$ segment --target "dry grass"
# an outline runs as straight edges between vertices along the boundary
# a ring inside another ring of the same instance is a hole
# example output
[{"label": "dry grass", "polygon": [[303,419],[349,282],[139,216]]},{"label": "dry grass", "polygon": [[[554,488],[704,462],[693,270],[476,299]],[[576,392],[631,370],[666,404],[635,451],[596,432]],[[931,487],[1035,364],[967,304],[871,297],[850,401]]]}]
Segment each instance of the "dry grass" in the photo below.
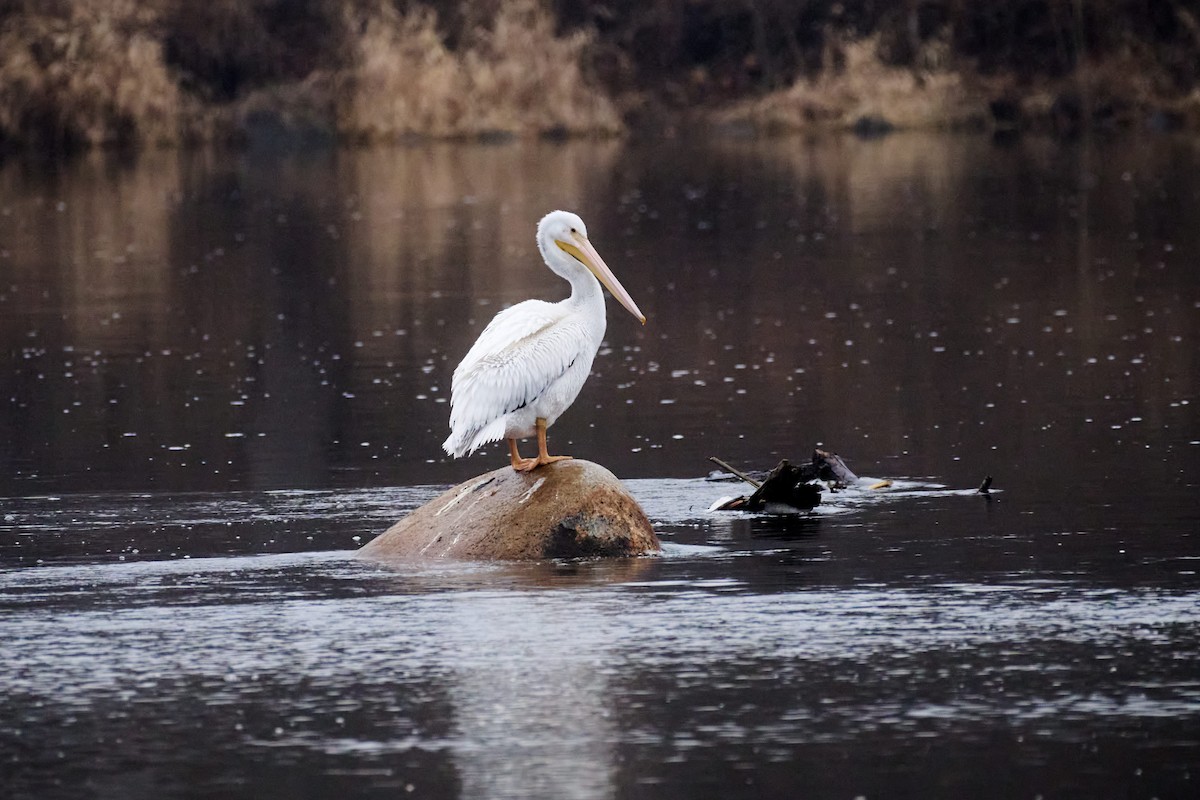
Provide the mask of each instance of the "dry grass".
[{"label": "dry grass", "polygon": [[847,43],[826,55],[826,66],[816,78],[799,80],[789,88],[737,104],[714,115],[718,125],[747,126],[766,131],[787,131],[809,129],[814,127],[849,128],[867,121],[871,124],[885,123],[897,128],[948,128],[981,125],[988,117],[987,102],[983,94],[969,87],[961,72],[945,68],[948,58],[936,44],[931,45],[920,55],[918,68],[890,66],[878,56],[878,36],[873,36]]},{"label": "dry grass", "polygon": [[[161,39],[180,9],[169,0],[61,0],[44,4],[32,1],[0,23],[0,140],[40,147],[125,143],[164,144],[235,137],[250,121],[267,117],[284,129],[315,130],[344,138],[373,141],[409,137],[474,137],[484,135],[613,134],[624,126],[608,95],[588,83],[582,65],[589,34],[556,35],[553,16],[536,0],[509,0],[500,4],[492,23],[469,32],[463,44],[451,51],[440,36],[434,11],[420,6],[401,14],[390,0],[331,0],[331,16],[343,16],[347,33],[316,60],[319,65],[302,78],[261,87],[224,101],[183,88],[195,82],[167,63]],[[248,13],[236,4],[227,13]]]},{"label": "dry grass", "polygon": [[161,46],[147,31],[153,14],[142,9],[136,0],[77,0],[56,8],[51,2],[47,14],[34,11],[9,17],[0,33],[0,137],[36,146],[103,145],[131,139],[166,143],[179,141],[186,105],[164,63]]},{"label": "dry grass", "polygon": [[1158,72],[1146,68],[1147,59],[1128,52],[1097,60],[1088,60],[1079,65],[1071,76],[1054,80],[1041,79],[1025,86],[997,85],[994,92],[1017,98],[1022,119],[1030,121],[1034,126],[1063,128],[1077,126],[1080,118],[1090,118],[1093,122],[1113,126],[1135,126],[1158,117],[1158,124],[1195,130],[1200,124],[1200,88],[1183,93],[1165,83]]},{"label": "dry grass", "polygon": [[[685,91],[701,56],[734,72],[726,97],[755,90],[750,63],[796,63],[809,74],[784,90],[699,113],[719,125],[773,132],[817,127],[918,128],[990,125],[992,102],[1012,112],[1005,125],[1075,127],[1106,123],[1199,127],[1200,23],[1179,5],[1180,32],[1156,38],[1146,32],[1104,36],[1082,17],[1063,30],[1078,39],[1043,71],[997,58],[994,47],[966,51],[955,31],[984,23],[983,31],[1003,31],[1007,12],[984,3],[959,4],[942,27],[915,41],[911,14],[867,14],[872,4],[851,3],[868,29],[826,21],[820,44],[803,53],[794,35],[800,22],[793,4],[750,4],[705,0],[684,4],[726,24],[728,53],[684,53],[681,6],[675,2],[619,1],[641,22],[600,42],[592,30],[560,34],[552,7],[578,20],[583,3],[541,0],[309,0],[0,0],[0,143],[39,148],[125,144],[151,145],[224,140],[259,130],[300,133],[351,141],[620,133],[625,128],[619,102],[630,116],[670,130],[708,95],[702,90]],[[738,39],[739,21],[758,16],[764,8],[793,35]],[[1034,32],[1008,42],[1013,53],[1036,54],[1045,50]],[[589,62],[604,70],[610,85],[625,85],[623,96],[614,99],[588,72]],[[653,68],[668,45],[676,48],[674,67]],[[849,40],[847,30],[878,30],[873,36]],[[451,19],[439,20],[434,9],[452,8]],[[753,58],[737,55],[754,43]],[[637,73],[638,53],[649,71]]]},{"label": "dry grass", "polygon": [[502,5],[490,28],[477,29],[469,34],[467,46],[451,53],[438,36],[434,14],[425,8],[401,15],[388,4],[374,8],[356,44],[354,68],[337,83],[349,89],[337,108],[338,132],[360,139],[385,139],[414,134],[438,137],[469,137],[499,133],[523,135],[560,131],[567,134],[616,133],[624,127],[609,98],[587,82],[580,67],[588,35],[555,36],[553,16],[534,0],[513,0]]}]

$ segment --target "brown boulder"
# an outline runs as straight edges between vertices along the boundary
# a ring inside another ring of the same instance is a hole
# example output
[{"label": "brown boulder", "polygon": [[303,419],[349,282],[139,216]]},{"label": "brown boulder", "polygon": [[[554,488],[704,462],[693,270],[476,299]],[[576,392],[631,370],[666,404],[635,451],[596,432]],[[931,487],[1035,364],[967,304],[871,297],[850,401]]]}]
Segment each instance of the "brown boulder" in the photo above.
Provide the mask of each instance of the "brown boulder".
[{"label": "brown boulder", "polygon": [[460,484],[411,513],[358,551],[357,557],[386,560],[409,558],[456,558],[478,560],[518,560],[641,555],[660,552],[660,544],[645,513],[612,473],[595,463],[576,459],[545,465],[529,473],[520,473],[507,466]]}]

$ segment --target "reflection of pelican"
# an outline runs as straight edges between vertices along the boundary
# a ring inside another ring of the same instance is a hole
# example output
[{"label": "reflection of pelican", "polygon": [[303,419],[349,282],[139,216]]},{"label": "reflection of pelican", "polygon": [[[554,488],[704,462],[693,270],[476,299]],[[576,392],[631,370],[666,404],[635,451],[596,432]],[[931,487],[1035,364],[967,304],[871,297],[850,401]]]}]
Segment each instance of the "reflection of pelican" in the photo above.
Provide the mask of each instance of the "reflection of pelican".
[{"label": "reflection of pelican", "polygon": [[[574,213],[555,211],[544,217],[538,225],[537,244],[548,267],[571,283],[571,297],[556,303],[530,299],[501,312],[491,321],[453,373],[449,437],[442,447],[456,458],[470,453],[484,444],[504,438],[508,439],[512,468],[523,472],[568,457],[548,455],[545,430],[572,404],[586,379],[606,328],[604,296],[597,277],[631,313],[645,323],[644,316],[588,240],[583,221]],[[537,458],[521,458],[516,439],[537,435],[539,451]]]}]

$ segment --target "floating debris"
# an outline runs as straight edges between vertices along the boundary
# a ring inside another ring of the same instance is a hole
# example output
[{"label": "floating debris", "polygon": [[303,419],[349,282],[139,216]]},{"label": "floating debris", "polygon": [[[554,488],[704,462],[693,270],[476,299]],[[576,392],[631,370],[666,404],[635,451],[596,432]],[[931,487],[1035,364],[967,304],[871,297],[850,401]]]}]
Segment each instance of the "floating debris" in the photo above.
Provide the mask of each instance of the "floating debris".
[{"label": "floating debris", "polygon": [[[719,458],[711,456],[710,460],[728,472],[755,488],[752,495],[719,499],[709,510],[733,510],[757,513],[796,513],[813,509],[820,503],[824,481],[830,491],[835,491],[857,482],[858,478],[837,454],[815,449],[810,463],[795,465],[784,459],[761,480],[734,468]],[[890,481],[880,482],[890,485]]]}]

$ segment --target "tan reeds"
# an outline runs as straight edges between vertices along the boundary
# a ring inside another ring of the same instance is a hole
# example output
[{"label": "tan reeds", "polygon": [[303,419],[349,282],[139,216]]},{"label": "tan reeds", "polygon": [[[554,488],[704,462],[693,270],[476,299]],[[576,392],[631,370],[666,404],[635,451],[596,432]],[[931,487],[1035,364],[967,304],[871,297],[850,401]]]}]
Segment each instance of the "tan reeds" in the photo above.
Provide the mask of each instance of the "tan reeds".
[{"label": "tan reeds", "polygon": [[[680,93],[686,67],[698,56],[675,34],[684,13],[679,2],[653,2],[625,28],[611,20],[603,42],[590,30],[560,34],[550,0],[318,0],[289,4],[271,0],[0,0],[0,141],[38,148],[121,143],[153,144],[219,140],[256,130],[287,131],[360,141],[418,138],[612,134],[625,128],[617,101],[588,74],[589,58],[606,64],[611,85],[625,85],[619,104],[651,121],[660,104],[674,115],[762,131],[854,126],[918,128],[991,124],[990,106],[1002,109],[1004,125],[1111,124],[1200,125],[1200,70],[1194,63],[1200,28],[1195,14],[1175,3],[1178,30],[1155,33],[1114,24],[1112,35],[1087,20],[1102,19],[1108,5],[1073,4],[1073,15],[1052,18],[1062,43],[1048,66],[1025,68],[1000,45],[965,47],[957,33],[977,23],[996,31],[1006,12],[982,2],[956,3],[942,29],[914,42],[914,11],[879,16],[872,36],[847,41],[851,28],[829,16],[822,30],[824,66],[786,89],[748,100],[721,99],[730,105],[687,113],[706,98],[700,91]],[[747,44],[737,35],[745,4],[713,0],[691,0],[683,5],[731,23],[723,38],[733,88],[752,72],[747,59],[739,72],[728,58]],[[794,29],[801,21],[788,4],[750,4],[748,8],[776,8],[770,19]],[[781,61],[816,68],[792,36]],[[1038,45],[1013,33],[1011,53],[1036,53]],[[911,42],[899,66],[892,64],[897,36]],[[972,61],[988,55],[998,62],[983,70]],[[455,8],[453,20],[439,19],[434,9]],[[1130,6],[1119,19],[1136,20],[1142,12]],[[659,41],[674,50],[657,59]],[[758,91],[747,81],[737,92]]]},{"label": "tan reeds", "polygon": [[[281,127],[320,131],[357,140],[384,140],[411,136],[439,138],[491,135],[618,133],[624,126],[608,95],[588,84],[582,65],[589,34],[556,35],[553,15],[537,0],[509,0],[500,4],[491,23],[468,32],[458,49],[449,49],[438,30],[435,12],[422,6],[401,14],[389,0],[329,0],[331,17],[345,17],[344,36],[333,37],[330,52],[320,54],[319,66],[301,80],[264,86],[228,101],[218,101],[180,88],[187,77],[166,63],[162,42],[178,9],[168,0],[64,0],[46,3],[30,2],[25,10],[9,14],[0,33],[0,138],[35,147],[128,143],[151,144],[226,138],[263,113]],[[229,13],[249,13],[233,6]]]},{"label": "tan reeds", "polygon": [[472,137],[499,133],[521,135],[555,132],[570,134],[619,132],[624,127],[609,97],[586,82],[580,63],[589,39],[585,33],[556,37],[553,16],[536,0],[512,0],[501,5],[491,27],[473,30],[458,53],[448,50],[437,31],[435,14],[426,8],[400,14],[388,3],[373,8],[356,43],[356,64],[338,83],[348,89],[337,106],[337,125],[340,133],[370,141],[408,135],[443,137]]},{"label": "tan reeds", "polygon": [[35,10],[10,16],[0,34],[0,139],[18,140],[33,146],[96,145],[132,140],[151,142],[178,141],[183,107],[177,86],[165,67],[160,43],[147,32],[153,12],[141,8],[136,0],[77,0],[56,7],[50,2],[45,13]]},{"label": "tan reeds", "polygon": [[835,67],[831,57],[816,79],[800,79],[790,87],[734,106],[716,115],[717,124],[751,126],[759,130],[778,131],[800,130],[815,127],[849,128],[864,121],[874,125],[882,121],[897,128],[960,127],[982,123],[987,117],[986,99],[982,93],[968,89],[960,72],[945,68],[942,56],[933,45],[918,60],[924,64],[918,68],[890,66],[878,56],[878,35],[844,43],[838,50],[842,63]]}]

